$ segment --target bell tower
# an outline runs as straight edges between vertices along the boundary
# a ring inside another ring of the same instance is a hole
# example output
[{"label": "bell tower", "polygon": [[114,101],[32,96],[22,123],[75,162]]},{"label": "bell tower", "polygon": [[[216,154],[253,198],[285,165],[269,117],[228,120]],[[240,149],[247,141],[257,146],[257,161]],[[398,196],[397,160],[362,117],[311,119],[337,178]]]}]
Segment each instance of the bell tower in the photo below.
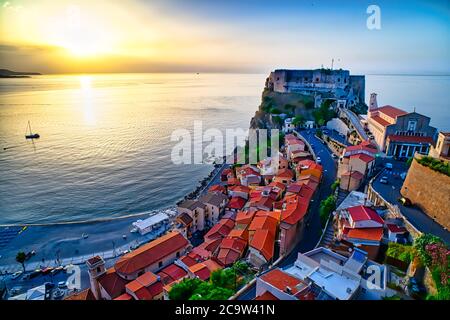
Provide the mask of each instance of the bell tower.
[{"label": "bell tower", "polygon": [[373,111],[374,109],[378,108],[377,101],[377,94],[375,93],[371,93],[370,97],[369,106],[369,111]]},{"label": "bell tower", "polygon": [[90,284],[91,290],[97,300],[98,300],[102,299],[98,280],[100,276],[101,276],[106,272],[105,263],[105,262],[102,257],[101,257],[97,255],[87,260],[86,263],[88,267],[88,271],[90,282]]}]

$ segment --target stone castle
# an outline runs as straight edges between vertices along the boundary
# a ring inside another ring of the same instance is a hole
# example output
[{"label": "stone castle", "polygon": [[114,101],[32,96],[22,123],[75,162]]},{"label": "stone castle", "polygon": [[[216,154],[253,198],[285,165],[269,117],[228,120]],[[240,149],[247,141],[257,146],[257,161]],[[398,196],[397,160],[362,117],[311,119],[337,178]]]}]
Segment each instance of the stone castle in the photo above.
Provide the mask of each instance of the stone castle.
[{"label": "stone castle", "polygon": [[293,70],[279,69],[272,72],[266,80],[265,88],[271,91],[282,93],[298,93],[317,96],[328,99],[334,99],[338,101],[338,105],[342,107],[349,107],[365,102],[365,76],[355,75],[350,75],[350,71],[340,69],[338,70],[326,69],[305,70]]}]

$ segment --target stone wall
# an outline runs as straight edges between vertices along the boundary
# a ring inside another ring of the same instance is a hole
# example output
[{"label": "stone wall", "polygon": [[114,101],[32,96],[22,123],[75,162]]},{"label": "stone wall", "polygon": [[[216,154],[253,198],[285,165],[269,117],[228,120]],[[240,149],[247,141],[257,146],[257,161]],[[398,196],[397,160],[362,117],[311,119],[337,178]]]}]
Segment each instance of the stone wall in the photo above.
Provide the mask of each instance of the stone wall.
[{"label": "stone wall", "polygon": [[410,199],[413,204],[419,206],[427,214],[434,219],[440,224],[447,228],[450,228],[450,177],[444,174],[440,173],[418,163],[416,159],[414,159],[409,170],[401,191],[401,194],[405,197]]}]

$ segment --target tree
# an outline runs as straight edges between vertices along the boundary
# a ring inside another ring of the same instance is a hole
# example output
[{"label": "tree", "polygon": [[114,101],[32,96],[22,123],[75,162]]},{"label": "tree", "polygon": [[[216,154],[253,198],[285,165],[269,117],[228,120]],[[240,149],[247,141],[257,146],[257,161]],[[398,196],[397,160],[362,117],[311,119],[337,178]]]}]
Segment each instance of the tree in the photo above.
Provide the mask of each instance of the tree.
[{"label": "tree", "polygon": [[17,253],[16,257],[16,261],[21,264],[24,272],[25,272],[25,268],[26,254],[22,251],[21,251]]},{"label": "tree", "polygon": [[226,268],[228,269],[223,269],[215,270],[215,271],[211,273],[210,280],[213,286],[216,287],[220,287],[230,289],[235,289],[237,285],[236,281],[237,282],[235,270],[232,268]]},{"label": "tree", "polygon": [[319,209],[319,213],[322,225],[323,226],[325,225],[332,211],[335,210],[336,206],[336,198],[332,195],[331,195],[325,199],[321,201]]},{"label": "tree", "polygon": [[296,127],[304,125],[304,124],[306,120],[303,115],[297,115],[299,116],[295,116],[293,120],[292,121],[292,122]]},{"label": "tree", "polygon": [[171,289],[169,293],[169,296],[170,300],[187,300],[191,298],[194,295],[195,291],[199,288],[203,281],[197,278],[193,278],[195,279],[185,279],[179,283],[174,285]]}]

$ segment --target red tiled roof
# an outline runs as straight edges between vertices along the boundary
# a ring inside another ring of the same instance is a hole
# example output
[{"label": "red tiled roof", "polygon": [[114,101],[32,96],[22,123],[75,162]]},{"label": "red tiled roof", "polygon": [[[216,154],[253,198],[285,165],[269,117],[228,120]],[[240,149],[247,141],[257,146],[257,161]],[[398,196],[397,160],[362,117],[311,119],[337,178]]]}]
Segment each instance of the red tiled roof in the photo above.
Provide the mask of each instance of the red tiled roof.
[{"label": "red tiled roof", "polygon": [[403,110],[400,109],[392,106],[390,105],[385,105],[387,106],[383,106],[376,109],[373,111],[377,111],[383,113],[388,116],[392,118],[396,118],[396,117],[408,114],[408,113]]},{"label": "red tiled roof", "polygon": [[126,285],[128,281],[119,276],[113,266],[112,268],[108,269],[105,273],[98,278],[98,280],[100,284],[109,295],[112,299],[113,299],[124,293],[125,293],[125,285]]},{"label": "red tiled roof", "polygon": [[212,259],[209,259],[202,262],[208,269],[209,269],[211,273],[215,271],[215,270],[222,269],[223,267],[223,266],[219,264],[219,263]]},{"label": "red tiled roof", "polygon": [[358,171],[352,171],[351,173],[347,171],[342,174],[342,176],[350,176],[351,174],[351,177],[356,179],[358,180],[362,180],[364,177],[364,175]]},{"label": "red tiled roof", "polygon": [[372,116],[370,119],[376,122],[382,126],[385,127],[391,125],[391,123],[385,120],[379,116]]},{"label": "red tiled roof", "polygon": [[161,276],[164,275],[165,275],[169,276],[172,281],[174,281],[184,277],[188,274],[187,273],[184,269],[177,265],[173,263],[163,269],[157,274]]},{"label": "red tiled roof", "polygon": [[383,235],[383,228],[355,228],[353,229],[345,229],[348,230],[346,234],[348,238],[355,239],[367,240],[376,241],[380,241]]},{"label": "red tiled roof", "polygon": [[133,300],[133,297],[127,293],[125,293],[121,295],[114,299],[115,300]]},{"label": "red tiled roof", "polygon": [[204,281],[205,281],[208,279],[209,279],[211,272],[206,265],[202,263],[199,263],[191,267],[188,269],[200,279]]},{"label": "red tiled roof", "polygon": [[290,197],[287,197],[285,203],[285,209],[282,210],[281,215],[281,221],[288,224],[293,225],[301,221],[306,214],[309,206],[309,200],[298,196],[294,196]]},{"label": "red tiled roof", "polygon": [[388,138],[390,141],[397,142],[405,142],[423,144],[433,144],[433,140],[431,137],[419,136],[415,136],[395,135],[389,135]]},{"label": "red tiled roof", "polygon": [[214,239],[226,237],[234,227],[234,221],[231,219],[221,219],[218,223],[211,228],[205,235],[204,238],[207,239]]},{"label": "red tiled roof", "polygon": [[250,246],[255,249],[261,252],[261,253],[267,261],[271,260],[273,256],[274,252],[274,246],[275,238],[273,234],[269,230],[265,229],[260,229],[256,230],[250,243]]},{"label": "red tiled roof", "polygon": [[217,184],[218,185],[214,185],[209,188],[208,192],[220,192],[225,193],[226,191],[225,187],[223,185]]},{"label": "red tiled roof", "polygon": [[295,176],[294,175],[292,171],[293,170],[287,169],[282,169],[277,172],[276,177],[283,178],[291,179]]},{"label": "red tiled roof", "polygon": [[241,209],[245,206],[246,202],[246,200],[242,198],[238,197],[232,197],[227,206],[228,207],[234,209],[240,210]]},{"label": "red tiled roof", "polygon": [[96,300],[95,297],[90,288],[78,292],[72,293],[72,294],[64,298],[64,300],[79,300],[83,301],[90,300]]},{"label": "red tiled roof", "polygon": [[357,151],[365,151],[374,155],[378,152],[376,146],[375,146],[369,141],[363,141],[363,142],[357,145],[349,146],[344,150],[344,155],[345,155],[350,152]]},{"label": "red tiled roof", "polygon": [[270,216],[257,216],[259,217],[255,217],[249,227],[249,231],[256,231],[262,229],[268,230],[269,232],[275,236],[278,222],[276,219]]},{"label": "red tiled roof", "polygon": [[147,267],[161,260],[165,257],[178,251],[188,246],[189,242],[182,234],[176,231],[173,231],[129,253],[121,257],[115,264],[115,269],[120,273],[125,275],[134,273]]},{"label": "red tiled roof", "polygon": [[403,233],[407,232],[407,229],[404,227],[400,227],[394,224],[387,224],[387,227],[390,232],[397,233]]},{"label": "red tiled roof", "polygon": [[370,220],[375,221],[381,224],[384,224],[384,220],[372,209],[368,207],[360,205],[361,206],[357,206],[351,207],[347,209],[353,221],[361,221]]},{"label": "red tiled roof", "polygon": [[237,251],[235,251],[231,249],[220,249],[218,254],[217,258],[224,266],[228,266],[234,264],[237,260],[241,258],[242,255]]},{"label": "red tiled roof", "polygon": [[239,179],[235,178],[230,178],[227,180],[227,184],[230,186],[235,185],[240,185],[240,183]]},{"label": "red tiled roof", "polygon": [[363,161],[363,162],[368,163],[373,161],[376,159],[373,157],[363,153],[358,153],[360,154],[355,154],[350,156],[350,158],[357,158]]},{"label": "red tiled roof", "polygon": [[255,211],[250,211],[246,212],[242,211],[239,211],[236,216],[236,224],[250,224],[253,219],[254,215],[255,215]]},{"label": "red tiled roof", "polygon": [[193,258],[189,256],[186,255],[186,256],[181,257],[180,259],[184,264],[188,266],[188,267],[193,265],[197,263],[199,261],[197,261]]},{"label": "red tiled roof", "polygon": [[250,188],[246,186],[239,185],[237,186],[233,186],[229,187],[229,190],[236,192],[248,193],[250,192]]},{"label": "red tiled roof", "polygon": [[278,298],[273,295],[273,294],[268,291],[266,291],[261,295],[256,297],[255,300],[268,301],[279,300]]},{"label": "red tiled roof", "polygon": [[286,293],[288,287],[291,293],[289,294],[295,295],[300,292],[307,288],[309,286],[305,282],[277,268],[270,271],[260,277],[264,281],[270,284],[279,290]]},{"label": "red tiled roof", "polygon": [[248,232],[247,228],[243,229],[234,229],[229,233],[228,237],[231,238],[238,238],[242,239],[246,241],[248,240]]},{"label": "red tiled roof", "polygon": [[193,252],[198,255],[203,259],[207,259],[211,257],[218,247],[221,241],[222,237],[218,237],[214,239],[210,239],[206,238],[204,243],[198,246],[193,248],[192,252]]}]

